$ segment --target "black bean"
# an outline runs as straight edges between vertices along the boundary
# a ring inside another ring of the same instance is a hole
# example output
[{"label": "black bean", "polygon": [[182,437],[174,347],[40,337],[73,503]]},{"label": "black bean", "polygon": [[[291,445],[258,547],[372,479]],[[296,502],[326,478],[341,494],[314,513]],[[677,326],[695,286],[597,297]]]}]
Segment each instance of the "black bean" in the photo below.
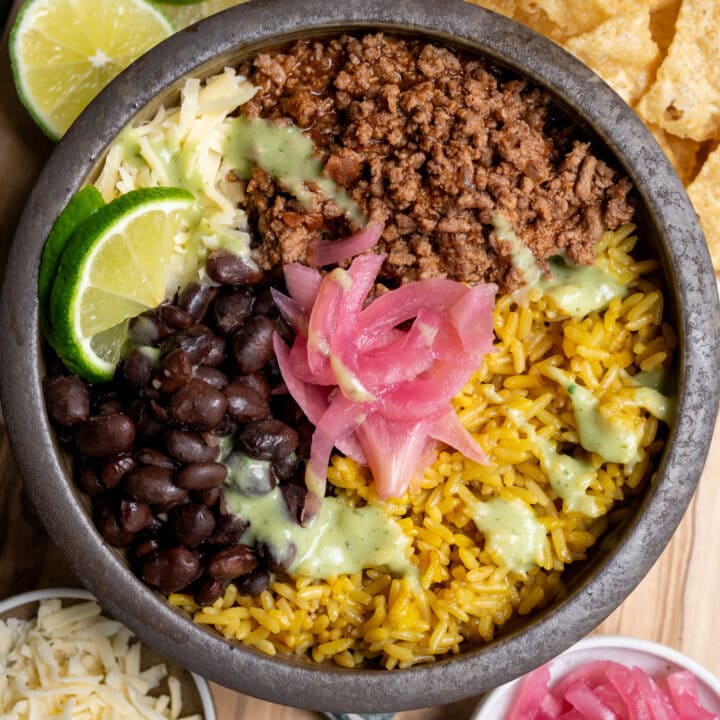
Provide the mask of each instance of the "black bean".
[{"label": "black bean", "polygon": [[187,465],[178,473],[176,481],[178,486],[186,490],[203,490],[221,487],[227,476],[227,469],[225,465],[214,462],[199,462]]},{"label": "black bean", "polygon": [[135,500],[153,505],[165,505],[169,503],[183,502],[187,497],[187,491],[176,486],[172,481],[172,471],[164,468],[149,466],[144,466],[134,471],[127,476],[124,482],[125,491]]},{"label": "black bean", "polygon": [[236,286],[243,285],[253,285],[262,281],[263,273],[253,261],[231,253],[225,250],[217,250],[209,254],[207,259],[205,269],[209,277],[220,284]]},{"label": "black bean", "polygon": [[295,522],[299,524],[301,520],[301,515],[304,507],[307,494],[306,488],[298,485],[288,483],[280,486],[280,490],[286,505],[289,516]]},{"label": "black bean", "polygon": [[133,456],[128,453],[124,453],[110,458],[102,465],[100,473],[101,479],[105,487],[110,489],[114,488],[119,484],[126,474],[135,468],[137,464]]},{"label": "black bean", "polygon": [[216,523],[216,527],[214,532],[208,539],[208,543],[216,545],[224,545],[237,543],[245,532],[249,526],[248,522],[236,515],[232,514],[221,514]]},{"label": "black bean", "polygon": [[270,570],[274,572],[285,572],[289,570],[296,556],[297,549],[294,543],[290,541],[289,545],[283,548],[272,548],[265,543],[259,542],[257,545],[257,553],[259,557]]},{"label": "black bean", "polygon": [[213,604],[224,593],[228,583],[207,576],[198,582],[195,592],[195,602],[202,607]]},{"label": "black bean", "polygon": [[194,321],[198,322],[202,321],[207,312],[210,305],[217,295],[218,289],[208,285],[203,285],[196,283],[192,283],[183,290],[178,299],[178,305],[191,316]]},{"label": "black bean", "polygon": [[240,578],[235,583],[237,587],[239,594],[244,595],[249,595],[255,597],[259,596],[262,592],[268,588],[270,583],[270,575],[268,571],[264,569],[257,569]]},{"label": "black bean", "polygon": [[192,494],[195,500],[199,503],[207,507],[213,507],[217,502],[220,496],[220,488],[210,488],[210,489],[195,491]]},{"label": "black bean", "polygon": [[143,448],[136,453],[136,459],[144,465],[148,465],[172,471],[176,470],[176,464],[169,456],[154,448]]},{"label": "black bean", "polygon": [[124,531],[135,533],[145,528],[149,523],[152,516],[149,505],[134,500],[124,499],[121,501],[119,515],[120,526]]},{"label": "black bean", "polygon": [[159,401],[155,399],[150,399],[150,409],[152,410],[153,414],[158,421],[162,423],[167,423],[169,418],[168,412],[167,408],[161,405]]},{"label": "black bean", "polygon": [[246,290],[236,290],[231,292],[221,293],[214,303],[212,315],[214,319],[214,324],[218,331],[225,335],[230,335],[239,330],[243,323],[252,313],[254,298],[252,294]]},{"label": "black bean", "polygon": [[217,335],[212,335],[211,340],[210,349],[202,361],[203,365],[213,368],[216,368],[223,364],[226,358],[227,348],[227,344],[225,339]]},{"label": "black bean", "polygon": [[130,321],[129,326],[129,337],[133,343],[143,345],[152,345],[176,332],[192,325],[193,319],[189,314],[180,308],[172,305],[163,305],[159,307],[145,312]]},{"label": "black bean", "polygon": [[193,370],[191,358],[184,350],[177,348],[162,357],[159,367],[155,373],[152,382],[153,387],[166,394],[171,394],[187,383],[191,379]]},{"label": "black bean", "polygon": [[278,311],[276,304],[269,287],[267,287],[256,296],[253,308],[253,313],[257,315],[263,315],[273,317],[277,315]]},{"label": "black bean", "polygon": [[211,447],[204,442],[200,435],[192,432],[170,429],[165,434],[166,447],[169,454],[181,463],[208,462],[215,461],[219,458],[220,452],[218,447]]},{"label": "black bean", "polygon": [[253,420],[268,418],[270,414],[270,410],[267,402],[254,390],[246,384],[242,383],[232,383],[222,390],[228,401],[227,412],[235,422],[244,423]]},{"label": "black bean", "polygon": [[213,578],[207,575],[198,582],[194,595],[195,600],[201,606],[206,606],[210,605],[223,595],[227,585],[227,583]]},{"label": "black bean", "polygon": [[133,541],[134,534],[121,528],[115,516],[112,512],[108,511],[103,514],[100,519],[98,525],[98,529],[102,537],[111,545],[115,547],[126,547]]},{"label": "black bean", "polygon": [[85,493],[91,497],[96,497],[103,494],[106,489],[100,481],[96,472],[90,466],[82,466],[77,472],[77,477],[78,483]]},{"label": "black bean", "polygon": [[213,367],[203,366],[195,367],[193,373],[193,377],[201,380],[211,385],[217,389],[221,390],[227,385],[229,381],[226,375],[221,371]]},{"label": "black bean", "polygon": [[123,410],[123,404],[119,398],[108,398],[97,404],[96,409],[96,414],[100,415],[104,415],[116,413],[121,413]]},{"label": "black bean", "polygon": [[294,426],[298,434],[299,441],[297,454],[302,458],[309,458],[313,436],[315,428],[307,419],[303,419]]},{"label": "black bean", "polygon": [[172,419],[178,424],[186,427],[203,430],[209,430],[215,427],[222,419],[227,407],[227,400],[221,392],[207,383],[197,379],[192,379],[172,396],[170,404],[170,411]]},{"label": "black bean", "polygon": [[298,467],[300,460],[294,452],[289,455],[274,462],[272,466],[275,474],[280,480],[287,480],[292,477]]},{"label": "black bean", "polygon": [[209,437],[227,437],[233,434],[234,430],[234,426],[228,414],[226,414],[216,426],[208,433],[204,433],[204,436],[207,436],[206,440],[209,444]]},{"label": "black bean", "polygon": [[196,554],[184,547],[173,547],[156,553],[148,557],[143,564],[141,574],[143,581],[159,589],[163,594],[181,591],[195,580],[200,570],[200,563]]},{"label": "black bean", "polygon": [[232,484],[242,495],[263,495],[269,493],[276,485],[276,478],[269,461],[252,458],[241,452],[232,452],[225,462],[231,477]]},{"label": "black bean", "polygon": [[241,444],[252,457],[264,460],[276,461],[286,457],[298,448],[298,434],[294,429],[276,419],[267,419],[254,421],[247,424],[242,428],[238,435]]},{"label": "black bean", "polygon": [[271,397],[271,388],[267,378],[261,373],[260,372],[247,375],[239,376],[235,378],[233,382],[243,384],[253,389],[267,402],[269,402]]},{"label": "black bean", "polygon": [[189,503],[176,508],[173,512],[172,523],[178,541],[185,546],[191,548],[197,547],[211,535],[215,528],[215,520],[211,511],[199,504]]},{"label": "black bean", "polygon": [[253,570],[257,567],[257,557],[251,548],[245,545],[235,545],[223,549],[216,553],[209,559],[208,568],[208,573],[213,577],[220,580],[231,580],[237,577],[244,575]]},{"label": "black bean", "polygon": [[44,390],[48,413],[51,419],[57,424],[64,427],[69,427],[86,420],[90,414],[90,397],[87,386],[83,380],[75,376],[58,376],[44,382]]},{"label": "black bean", "polygon": [[292,345],[296,335],[296,330],[282,317],[280,316],[273,319],[273,323],[276,330],[284,342],[289,345]]},{"label": "black bean", "polygon": [[242,328],[233,336],[232,345],[233,358],[238,369],[243,376],[258,372],[267,364],[274,354],[272,337],[274,330],[271,320],[264,316],[254,316],[248,320]]},{"label": "black bean", "polygon": [[212,339],[213,335],[212,331],[204,325],[196,324],[181,331],[175,334],[164,343],[162,349],[162,354],[165,355],[176,349],[180,349],[186,352],[194,365],[202,363],[207,355],[211,350],[213,343]]},{"label": "black bean", "polygon": [[296,402],[289,393],[285,393],[272,395],[271,400],[271,410],[273,416],[294,427],[305,417],[304,413]]},{"label": "black bean", "polygon": [[138,437],[152,438],[164,430],[164,424],[157,420],[150,404],[141,400],[138,400],[132,403],[130,410],[130,415],[136,426]]},{"label": "black bean", "polygon": [[126,382],[130,385],[136,388],[142,388],[149,382],[152,374],[153,362],[150,356],[140,348],[135,348],[127,356],[123,364],[123,372]]},{"label": "black bean", "polygon": [[81,455],[88,457],[106,457],[124,452],[131,448],[135,435],[135,428],[133,423],[126,415],[119,413],[95,416],[86,420],[80,425],[76,438],[76,444]]},{"label": "black bean", "polygon": [[138,544],[133,550],[133,555],[137,558],[142,558],[154,552],[159,549],[159,541],[155,539],[147,539]]}]

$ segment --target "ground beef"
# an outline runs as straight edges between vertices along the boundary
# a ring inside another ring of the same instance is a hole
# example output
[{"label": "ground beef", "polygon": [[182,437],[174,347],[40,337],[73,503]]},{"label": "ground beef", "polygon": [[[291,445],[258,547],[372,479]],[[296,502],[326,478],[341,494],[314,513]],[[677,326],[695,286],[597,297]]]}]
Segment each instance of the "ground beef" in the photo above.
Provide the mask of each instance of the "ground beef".
[{"label": "ground beef", "polygon": [[[541,263],[550,256],[563,252],[576,263],[589,264],[594,260],[593,246],[605,229],[614,229],[632,218],[629,181],[599,158],[552,102],[549,95],[523,80],[510,77],[477,58],[440,45],[379,34],[299,41],[288,48],[264,52],[240,69],[260,90],[242,112],[302,127],[314,141],[328,176],[345,188],[368,217],[386,223],[379,249],[389,254],[381,275],[389,285],[440,275],[466,282],[493,281],[509,291],[523,280],[512,268],[507,243],[500,243],[493,230],[492,219],[497,213],[505,217]],[[305,261],[309,241],[341,237],[353,230],[334,201],[315,191],[310,205],[303,207],[258,166],[246,187],[249,216],[257,239],[256,258],[266,270],[279,262]]]}]

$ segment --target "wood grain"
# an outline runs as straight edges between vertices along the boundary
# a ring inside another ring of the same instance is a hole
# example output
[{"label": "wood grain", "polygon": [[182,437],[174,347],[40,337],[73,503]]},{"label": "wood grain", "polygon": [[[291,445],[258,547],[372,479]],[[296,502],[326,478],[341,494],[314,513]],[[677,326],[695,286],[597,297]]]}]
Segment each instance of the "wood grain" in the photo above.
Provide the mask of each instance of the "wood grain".
[{"label": "wood grain", "polygon": [[[630,635],[664,643],[685,652],[720,676],[720,613],[717,606],[720,593],[720,563],[718,559],[717,542],[720,537],[720,428],[718,424],[709,460],[695,499],[673,539],[659,561],[637,589],[616,612],[597,629],[598,633]],[[63,561],[62,550],[53,546],[34,514],[23,500],[22,488],[4,432],[0,436],[0,599],[32,588],[77,584]],[[18,102],[14,89],[7,54],[7,40],[4,36],[0,58],[0,175],[3,179],[3,189],[0,193],[0,262],[3,268],[9,242],[33,183],[52,147],[31,121]],[[319,717],[314,713],[272,705],[214,685],[219,720],[248,717],[254,720],[308,720]],[[463,703],[398,714],[398,720],[464,720],[470,716],[475,700]]]}]

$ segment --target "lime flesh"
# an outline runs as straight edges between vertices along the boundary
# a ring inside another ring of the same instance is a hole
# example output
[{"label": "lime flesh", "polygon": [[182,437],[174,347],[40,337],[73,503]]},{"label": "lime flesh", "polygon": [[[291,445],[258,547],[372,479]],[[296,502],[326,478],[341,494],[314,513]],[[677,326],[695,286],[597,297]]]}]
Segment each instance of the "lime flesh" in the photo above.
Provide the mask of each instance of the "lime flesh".
[{"label": "lime flesh", "polygon": [[144,0],[28,0],[19,12],[10,36],[9,47],[14,79],[21,100],[40,127],[53,139],[60,138],[85,107],[110,80],[147,50],[171,35],[174,28],[166,16],[153,4]]},{"label": "lime flesh", "polygon": [[178,188],[153,188],[132,191],[101,207],[73,233],[62,256],[51,296],[51,323],[57,352],[68,368],[89,380],[102,382],[111,378],[126,342],[129,320],[147,310],[156,307],[179,289],[172,286],[172,263],[178,235],[186,230],[194,215],[195,200],[193,194]]}]

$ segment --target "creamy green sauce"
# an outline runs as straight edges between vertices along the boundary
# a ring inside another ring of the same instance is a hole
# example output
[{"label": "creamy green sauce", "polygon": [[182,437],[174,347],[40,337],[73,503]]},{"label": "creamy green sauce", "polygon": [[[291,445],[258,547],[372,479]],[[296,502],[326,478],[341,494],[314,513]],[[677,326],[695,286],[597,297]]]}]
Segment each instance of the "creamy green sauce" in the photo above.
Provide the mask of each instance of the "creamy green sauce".
[{"label": "creamy green sauce", "polygon": [[570,384],[567,388],[573,408],[581,446],[587,450],[596,453],[608,461],[623,464],[633,464],[639,460],[639,452],[640,434],[617,419],[609,418],[600,411],[598,399],[587,389],[576,384]]},{"label": "creamy green sauce", "polygon": [[263,119],[239,117],[233,119],[233,126],[224,146],[223,155],[232,165],[240,178],[247,179],[251,177],[253,165],[257,164],[274,177],[305,206],[311,202],[311,193],[305,183],[313,183],[328,197],[334,199],[348,218],[358,225],[365,225],[365,219],[356,204],[348,194],[323,173],[323,164],[314,154],[312,141],[297,127],[279,127]]},{"label": "creamy green sauce", "polygon": [[510,246],[511,250],[510,254],[513,267],[517,268],[522,274],[525,280],[527,286],[531,287],[537,284],[541,277],[540,271],[537,265],[535,257],[529,249],[519,241],[510,224],[505,218],[499,215],[495,215],[492,219],[492,223],[494,227],[497,238],[503,242],[507,242]]},{"label": "creamy green sauce", "polygon": [[507,414],[516,425],[535,445],[535,450],[542,469],[555,493],[562,499],[566,510],[570,512],[578,512],[595,518],[604,512],[604,508],[594,497],[587,495],[587,491],[596,474],[591,464],[586,460],[577,459],[571,456],[557,452],[551,442],[536,433],[534,427],[523,419],[520,413],[511,409]]},{"label": "creamy green sauce", "polygon": [[544,277],[536,284],[542,289],[545,296],[550,297],[555,306],[565,313],[576,318],[584,317],[592,312],[605,309],[611,300],[616,297],[624,297],[628,291],[626,285],[620,283],[609,273],[594,265],[588,266],[568,265],[560,256],[550,258],[549,263],[552,273],[552,278]]},{"label": "creamy green sauce", "polygon": [[491,218],[498,239],[509,244],[511,249],[510,253],[513,266],[521,272],[526,282],[525,290],[535,287],[540,288],[545,296],[550,298],[555,306],[567,315],[577,318],[584,317],[592,312],[604,309],[613,298],[625,296],[628,291],[626,285],[620,283],[609,273],[595,265],[588,266],[568,265],[560,255],[548,259],[552,276],[543,276],[531,251],[519,241],[508,221],[500,215]]},{"label": "creamy green sauce", "polygon": [[302,527],[289,517],[279,487],[264,495],[251,497],[243,495],[231,489],[225,490],[229,509],[249,521],[250,526],[242,538],[243,543],[252,544],[258,541],[266,542],[280,558],[292,542],[297,550],[289,569],[290,574],[325,579],[341,574],[358,572],[367,567],[387,566],[392,573],[399,576],[413,575],[417,571],[408,558],[410,541],[395,520],[370,504],[357,509],[349,506],[340,498],[332,497],[324,498],[318,515],[310,526]]},{"label": "creamy green sauce", "polygon": [[473,518],[476,525],[485,536],[486,548],[493,558],[514,572],[525,573],[542,561],[546,530],[529,508],[519,500],[507,501],[500,498],[493,498],[486,502],[479,502],[475,509]]},{"label": "creamy green sauce", "polygon": [[605,508],[592,496],[586,493],[595,476],[595,471],[590,463],[556,451],[548,440],[539,437],[536,442],[541,466],[556,494],[563,500],[566,511],[581,513],[590,517],[597,517],[603,514]]}]

